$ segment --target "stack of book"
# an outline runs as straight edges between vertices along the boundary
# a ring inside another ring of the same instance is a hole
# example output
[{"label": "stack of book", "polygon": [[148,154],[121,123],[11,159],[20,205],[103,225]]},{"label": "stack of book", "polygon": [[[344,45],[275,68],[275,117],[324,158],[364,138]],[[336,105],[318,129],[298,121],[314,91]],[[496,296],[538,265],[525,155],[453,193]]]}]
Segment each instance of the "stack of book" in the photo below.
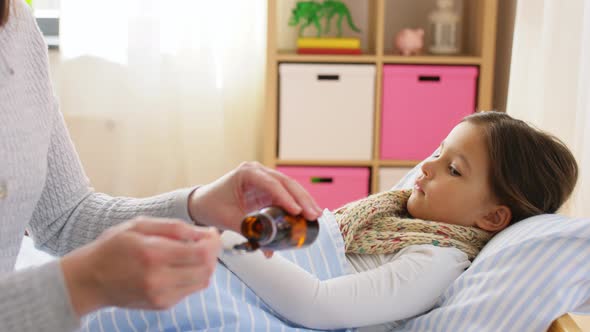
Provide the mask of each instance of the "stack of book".
[{"label": "stack of book", "polygon": [[360,38],[297,38],[297,53],[300,54],[361,54],[360,43]]}]

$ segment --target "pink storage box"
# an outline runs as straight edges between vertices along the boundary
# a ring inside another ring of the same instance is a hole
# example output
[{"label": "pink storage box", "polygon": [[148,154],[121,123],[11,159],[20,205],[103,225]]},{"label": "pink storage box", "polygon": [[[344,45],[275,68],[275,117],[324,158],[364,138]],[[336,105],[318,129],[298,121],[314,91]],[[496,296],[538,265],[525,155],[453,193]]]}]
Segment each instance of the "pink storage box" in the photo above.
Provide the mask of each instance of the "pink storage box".
[{"label": "pink storage box", "polygon": [[429,156],[440,144],[454,126],[464,117],[475,112],[475,108],[478,68],[468,66],[427,66],[405,65],[384,65],[381,141],[380,152],[381,159],[408,160],[421,160]]},{"label": "pink storage box", "polygon": [[302,167],[284,166],[276,169],[299,182],[314,198],[321,208],[327,208],[332,210],[352,201],[368,196],[369,192],[370,176],[370,172],[368,168],[357,167]]}]

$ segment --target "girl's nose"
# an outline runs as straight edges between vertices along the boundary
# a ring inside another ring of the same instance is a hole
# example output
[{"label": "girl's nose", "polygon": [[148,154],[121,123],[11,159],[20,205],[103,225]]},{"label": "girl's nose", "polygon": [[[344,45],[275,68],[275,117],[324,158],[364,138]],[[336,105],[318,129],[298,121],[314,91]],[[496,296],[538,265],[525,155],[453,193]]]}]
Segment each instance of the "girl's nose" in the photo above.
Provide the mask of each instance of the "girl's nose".
[{"label": "girl's nose", "polygon": [[424,162],[421,168],[422,172],[423,173],[425,178],[431,178],[434,174],[434,166],[433,168],[434,161],[427,161],[425,162]]}]

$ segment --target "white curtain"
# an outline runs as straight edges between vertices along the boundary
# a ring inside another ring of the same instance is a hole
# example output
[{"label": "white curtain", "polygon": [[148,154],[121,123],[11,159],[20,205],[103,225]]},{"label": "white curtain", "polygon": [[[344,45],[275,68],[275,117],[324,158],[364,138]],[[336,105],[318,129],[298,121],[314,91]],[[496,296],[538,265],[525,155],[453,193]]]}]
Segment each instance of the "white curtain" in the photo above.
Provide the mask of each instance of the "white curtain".
[{"label": "white curtain", "polygon": [[573,197],[563,210],[567,214],[590,217],[590,0],[518,0],[516,16],[507,107],[507,112],[516,117],[530,122],[562,139],[574,152],[580,168],[580,177]]},{"label": "white curtain", "polygon": [[177,188],[211,181],[245,160],[259,159],[261,155],[266,41],[266,0],[61,0],[60,54],[50,53],[51,68],[62,111],[90,179],[97,190],[116,195],[145,196]]}]

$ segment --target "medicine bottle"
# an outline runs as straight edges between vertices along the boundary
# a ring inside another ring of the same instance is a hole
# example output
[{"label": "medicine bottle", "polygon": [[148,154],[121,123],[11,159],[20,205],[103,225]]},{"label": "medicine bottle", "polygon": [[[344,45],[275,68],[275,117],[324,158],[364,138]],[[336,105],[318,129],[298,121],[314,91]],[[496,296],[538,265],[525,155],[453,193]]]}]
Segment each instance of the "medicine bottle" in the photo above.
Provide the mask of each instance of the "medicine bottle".
[{"label": "medicine bottle", "polygon": [[319,233],[319,225],[317,221],[312,221],[306,220],[302,215],[294,216],[289,214],[279,207],[271,206],[262,209],[249,215],[242,221],[241,228],[242,235],[248,239],[248,242],[237,245],[233,248],[238,250],[253,251],[259,249],[277,250],[301,248],[309,245],[315,241]]}]

